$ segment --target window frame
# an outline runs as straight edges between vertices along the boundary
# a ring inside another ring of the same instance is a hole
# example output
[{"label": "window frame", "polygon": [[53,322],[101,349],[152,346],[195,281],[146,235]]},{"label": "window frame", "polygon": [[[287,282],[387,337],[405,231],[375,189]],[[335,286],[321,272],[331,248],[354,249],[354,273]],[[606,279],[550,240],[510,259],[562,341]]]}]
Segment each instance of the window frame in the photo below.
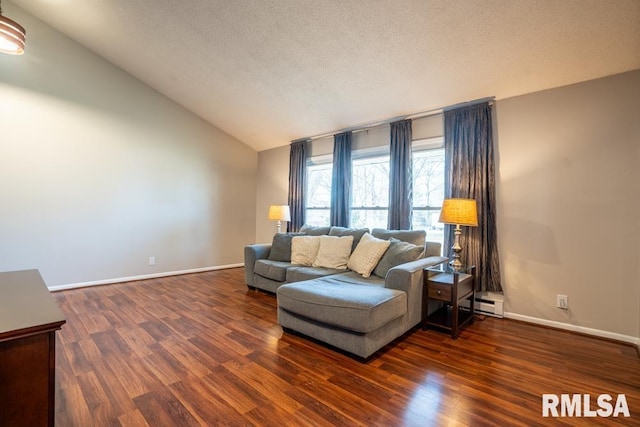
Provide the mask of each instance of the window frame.
[{"label": "window frame", "polygon": [[[444,150],[444,136],[427,138],[412,141],[412,155],[422,152],[434,150]],[[414,221],[417,216],[413,213],[420,212],[437,212],[441,211],[441,206],[417,206],[413,203],[412,208],[412,229],[424,229],[420,227],[416,227]],[[442,183],[444,188],[444,182],[445,178],[443,169]],[[412,164],[414,171],[415,173],[415,164]],[[415,181],[413,190],[415,195]],[[444,152],[443,154],[443,162],[444,160]]]},{"label": "window frame", "polygon": [[[376,159],[382,159],[389,164],[390,158],[389,146],[380,146],[376,147],[371,147],[352,151],[352,169],[356,165],[353,163]],[[355,227],[354,222],[354,218],[353,216],[356,211],[367,211],[374,212],[372,211],[386,212],[386,220],[383,228],[386,228],[386,223],[388,220],[388,213],[389,209],[388,202],[388,197],[389,181],[387,181],[387,202],[386,206],[354,206],[353,199],[355,193],[354,188],[355,183],[352,179],[352,202],[350,206],[350,222],[352,227]],[[364,227],[375,228],[370,225],[363,225]]]},{"label": "window frame", "polygon": [[[311,199],[309,196],[309,170],[315,166],[325,166],[329,165],[332,171],[332,162],[333,158],[332,154],[325,154],[306,158],[307,175],[305,181],[305,192],[307,197],[305,197],[305,223],[308,223],[308,218],[307,211],[326,211],[328,215],[326,215],[329,220],[327,225],[317,224],[319,226],[330,226],[330,198],[328,206],[308,206]],[[331,184],[329,184],[329,191],[331,191]],[[317,225],[315,224],[308,224],[311,225]]]}]

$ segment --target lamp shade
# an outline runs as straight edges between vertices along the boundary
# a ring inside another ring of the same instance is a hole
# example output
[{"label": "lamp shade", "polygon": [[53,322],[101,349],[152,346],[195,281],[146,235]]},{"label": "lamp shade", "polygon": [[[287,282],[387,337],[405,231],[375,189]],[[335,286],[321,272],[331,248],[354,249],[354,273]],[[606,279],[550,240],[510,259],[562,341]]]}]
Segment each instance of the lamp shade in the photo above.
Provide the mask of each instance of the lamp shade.
[{"label": "lamp shade", "polygon": [[271,205],[269,209],[268,218],[269,220],[286,221],[290,221],[290,211],[288,205]]},{"label": "lamp shade", "polygon": [[440,223],[468,226],[478,226],[476,201],[473,199],[468,199],[452,198],[450,199],[444,199],[439,219]]},{"label": "lamp shade", "polygon": [[2,15],[1,8],[0,6],[0,52],[15,55],[20,55],[24,53],[26,34],[25,29],[20,25],[14,21]]}]

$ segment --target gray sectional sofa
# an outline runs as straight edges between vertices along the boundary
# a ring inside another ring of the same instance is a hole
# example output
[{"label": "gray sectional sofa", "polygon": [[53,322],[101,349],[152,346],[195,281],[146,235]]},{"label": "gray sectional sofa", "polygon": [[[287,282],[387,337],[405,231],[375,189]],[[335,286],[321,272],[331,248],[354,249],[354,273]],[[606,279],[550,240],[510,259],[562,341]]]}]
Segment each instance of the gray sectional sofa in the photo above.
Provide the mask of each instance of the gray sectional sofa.
[{"label": "gray sectional sofa", "polygon": [[[367,277],[350,270],[298,265],[291,263],[290,242],[296,236],[292,234],[275,235],[273,244],[256,244],[245,247],[245,276],[248,287],[277,293],[278,320],[285,331],[296,332],[318,340],[365,359],[418,324],[422,317],[423,268],[445,262],[446,258],[440,256],[441,246],[436,242],[426,242],[426,233],[420,230],[408,231],[392,231],[380,229],[372,229],[370,235],[379,239],[404,242],[424,247],[418,259],[396,265],[401,257],[383,257],[377,267],[391,260],[377,275],[373,273]],[[304,227],[301,231],[304,235],[354,236],[352,251],[356,248],[359,241],[369,230],[334,227],[318,228]]]}]

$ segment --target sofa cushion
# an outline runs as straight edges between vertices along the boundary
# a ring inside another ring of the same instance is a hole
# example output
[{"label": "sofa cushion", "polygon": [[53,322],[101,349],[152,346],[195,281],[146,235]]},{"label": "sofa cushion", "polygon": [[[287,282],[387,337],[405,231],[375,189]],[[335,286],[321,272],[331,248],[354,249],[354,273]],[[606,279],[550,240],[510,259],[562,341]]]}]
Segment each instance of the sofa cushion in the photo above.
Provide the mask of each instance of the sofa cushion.
[{"label": "sofa cushion", "polygon": [[346,272],[341,272],[332,276],[332,279],[337,282],[349,284],[355,284],[371,286],[385,287],[385,280],[377,276],[373,275],[367,278],[363,278],[363,276],[358,273],[354,271],[347,270]]},{"label": "sofa cushion", "polygon": [[320,242],[320,236],[296,236],[292,238],[291,259],[291,264],[311,266],[316,258]]},{"label": "sofa cushion", "polygon": [[312,265],[314,267],[322,267],[342,270],[346,270],[348,261],[352,250],[353,236],[345,236],[341,237],[331,236],[320,236],[320,243],[317,255]]},{"label": "sofa cushion", "polygon": [[389,246],[391,241],[376,238],[367,233],[361,238],[361,239],[350,258],[347,264],[348,268],[360,274],[364,277],[369,277],[371,273]]},{"label": "sofa cushion", "polygon": [[342,227],[332,226],[329,233],[330,236],[339,236],[337,237],[346,236],[353,236],[354,240],[352,246],[352,252],[356,248],[360,240],[364,234],[370,231],[366,228],[358,229],[348,228]]},{"label": "sofa cushion", "polygon": [[287,269],[286,276],[286,282],[292,283],[297,282],[314,279],[330,275],[334,275],[345,272],[345,270],[332,269],[326,268],[315,267],[301,266],[292,266]]},{"label": "sofa cushion", "polygon": [[278,233],[274,235],[271,247],[268,258],[269,260],[278,261],[285,261],[289,262],[291,259],[291,241],[294,236],[304,235],[304,233]]},{"label": "sofa cushion", "polygon": [[313,236],[328,235],[330,231],[331,227],[319,227],[315,226],[303,225],[299,231],[307,235]]},{"label": "sofa cushion", "polygon": [[284,282],[286,278],[287,270],[292,264],[288,262],[276,261],[262,259],[256,261],[254,267],[254,273],[267,278],[277,281]]},{"label": "sofa cushion", "polygon": [[286,284],[278,288],[277,293],[278,307],[293,313],[299,314],[311,320],[360,333],[367,333],[375,330],[391,321],[404,315],[407,311],[407,304],[406,293],[398,290],[380,287],[346,283],[334,280],[332,276],[325,278],[295,283]]},{"label": "sofa cushion", "polygon": [[424,246],[420,246],[408,243],[392,238],[391,238],[389,247],[380,260],[374,270],[373,273],[377,276],[384,278],[386,277],[388,270],[398,265],[417,260],[420,258],[424,251]]}]

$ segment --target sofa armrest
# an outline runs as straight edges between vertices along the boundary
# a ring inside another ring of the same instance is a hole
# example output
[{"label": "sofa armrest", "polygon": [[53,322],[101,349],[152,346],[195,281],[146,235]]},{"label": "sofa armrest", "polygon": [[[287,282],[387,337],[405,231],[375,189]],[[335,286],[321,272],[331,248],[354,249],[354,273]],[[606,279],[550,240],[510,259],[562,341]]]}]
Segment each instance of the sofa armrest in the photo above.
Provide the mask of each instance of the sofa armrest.
[{"label": "sofa armrest", "polygon": [[253,244],[245,246],[244,253],[245,280],[247,285],[253,287],[254,285],[253,280],[254,274],[254,270],[255,262],[260,259],[267,259],[269,255],[271,247],[271,244]]},{"label": "sofa armrest", "polygon": [[424,268],[440,264],[448,259],[440,256],[431,256],[429,257],[420,259],[391,268],[387,274],[385,281],[385,287],[403,291],[407,294],[409,327],[413,327],[421,321],[422,311],[423,270]]}]

